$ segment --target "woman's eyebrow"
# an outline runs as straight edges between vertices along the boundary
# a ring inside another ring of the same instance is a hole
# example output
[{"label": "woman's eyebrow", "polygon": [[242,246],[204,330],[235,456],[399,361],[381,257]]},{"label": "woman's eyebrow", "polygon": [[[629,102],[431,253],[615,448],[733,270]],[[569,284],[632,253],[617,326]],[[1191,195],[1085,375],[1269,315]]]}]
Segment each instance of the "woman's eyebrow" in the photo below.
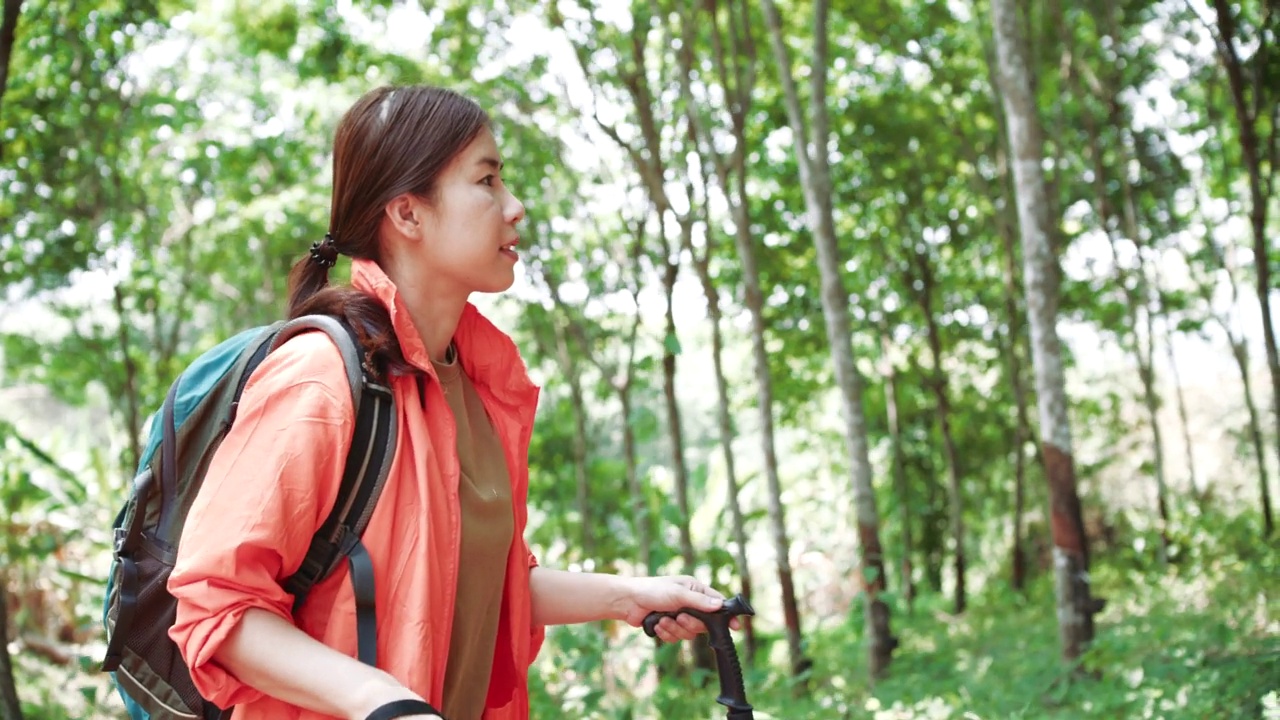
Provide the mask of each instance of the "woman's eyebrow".
[{"label": "woman's eyebrow", "polygon": [[479,165],[484,165],[490,167],[496,171],[501,171],[504,166],[504,163],[496,158],[489,156],[478,158],[477,163]]}]

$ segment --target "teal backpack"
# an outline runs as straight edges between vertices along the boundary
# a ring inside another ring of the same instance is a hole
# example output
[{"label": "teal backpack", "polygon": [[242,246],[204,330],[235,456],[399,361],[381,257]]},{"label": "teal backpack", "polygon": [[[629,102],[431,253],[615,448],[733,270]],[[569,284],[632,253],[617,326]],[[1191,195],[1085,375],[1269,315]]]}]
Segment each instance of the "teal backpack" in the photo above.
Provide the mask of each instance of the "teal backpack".
[{"label": "teal backpack", "polygon": [[325,331],[339,347],[349,381],[356,417],[352,441],[335,507],[314,537],[301,568],[282,584],[293,596],[295,614],[312,587],[346,560],[350,568],[357,608],[358,659],[376,665],[376,620],[372,563],[360,540],[384,485],[395,446],[397,429],[391,391],[374,380],[352,327],[334,317],[314,315],[241,332],[197,358],[172,385],[160,410],[153,416],[149,436],[129,498],[114,523],[114,551],[103,611],[108,644],[102,670],[110,672],[132,720],[225,720],[231,714],[199,696],[178,649],[167,634],[176,616],[176,601],[167,590],[185,520],[215,452],[234,421],[239,399],[250,376],[270,352],[301,332]]}]

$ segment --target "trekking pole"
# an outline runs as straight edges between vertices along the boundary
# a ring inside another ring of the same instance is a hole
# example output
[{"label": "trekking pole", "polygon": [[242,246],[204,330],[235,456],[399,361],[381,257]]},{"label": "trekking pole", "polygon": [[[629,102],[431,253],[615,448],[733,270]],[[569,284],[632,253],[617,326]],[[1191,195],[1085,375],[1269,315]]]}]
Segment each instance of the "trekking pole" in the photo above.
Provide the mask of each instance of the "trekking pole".
[{"label": "trekking pole", "polygon": [[730,632],[730,620],[740,615],[754,616],[754,611],[745,599],[739,594],[727,600],[719,610],[708,612],[686,607],[674,612],[653,612],[646,616],[642,624],[645,633],[651,637],[656,637],[655,630],[657,623],[664,617],[673,617],[682,613],[692,615],[704,623],[708,631],[708,642],[715,655],[721,693],[715,702],[728,707],[727,720],[753,720],[753,707],[747,702],[742,672],[734,641]]}]

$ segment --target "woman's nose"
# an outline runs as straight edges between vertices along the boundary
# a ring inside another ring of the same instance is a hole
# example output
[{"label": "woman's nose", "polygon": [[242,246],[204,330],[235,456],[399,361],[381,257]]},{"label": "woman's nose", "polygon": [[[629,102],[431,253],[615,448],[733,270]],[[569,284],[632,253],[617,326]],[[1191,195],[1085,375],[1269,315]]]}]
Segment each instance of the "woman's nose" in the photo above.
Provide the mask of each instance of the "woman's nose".
[{"label": "woman's nose", "polygon": [[522,202],[508,191],[508,201],[505,214],[508,222],[515,225],[525,217],[525,208]]}]

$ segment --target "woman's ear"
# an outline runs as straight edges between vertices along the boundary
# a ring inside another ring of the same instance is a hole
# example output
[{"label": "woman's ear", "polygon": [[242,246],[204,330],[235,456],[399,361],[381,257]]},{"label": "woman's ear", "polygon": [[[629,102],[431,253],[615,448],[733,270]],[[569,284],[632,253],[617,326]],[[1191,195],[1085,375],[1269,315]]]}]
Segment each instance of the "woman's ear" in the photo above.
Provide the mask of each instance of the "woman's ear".
[{"label": "woman's ear", "polygon": [[415,237],[419,234],[422,213],[421,202],[409,193],[404,193],[392,199],[387,205],[385,209],[386,218],[399,235]]}]

